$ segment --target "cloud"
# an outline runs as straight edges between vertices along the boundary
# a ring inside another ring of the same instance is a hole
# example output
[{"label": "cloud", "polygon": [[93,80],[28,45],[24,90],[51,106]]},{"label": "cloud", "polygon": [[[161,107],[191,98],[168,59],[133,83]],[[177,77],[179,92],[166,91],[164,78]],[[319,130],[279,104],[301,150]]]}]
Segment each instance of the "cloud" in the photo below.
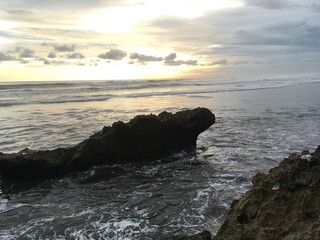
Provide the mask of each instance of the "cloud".
[{"label": "cloud", "polygon": [[103,7],[118,6],[124,6],[141,4],[141,1],[132,2],[134,1],[120,0],[89,0],[91,1],[85,0],[67,0],[62,2],[61,0],[29,0],[25,1],[17,0],[1,0],[2,8],[9,9],[32,9],[59,10],[72,9],[73,11],[78,10],[90,10]]},{"label": "cloud", "polygon": [[209,64],[212,66],[219,65],[224,65],[228,64],[228,61],[225,59],[222,59],[215,61]]},{"label": "cloud", "polygon": [[0,52],[0,61],[11,61],[16,60],[16,58],[10,55],[8,55],[2,52]]},{"label": "cloud", "polygon": [[56,53],[54,52],[50,52],[47,57],[50,58],[56,58]]},{"label": "cloud", "polygon": [[320,4],[313,4],[312,6],[311,4],[311,9],[315,12],[320,12]]},{"label": "cloud", "polygon": [[97,56],[102,59],[116,60],[120,60],[122,59],[127,55],[126,52],[123,51],[118,49],[113,49],[105,53],[103,53]]},{"label": "cloud", "polygon": [[[211,71],[218,69],[209,65],[228,65],[222,69],[229,71],[236,68],[247,74],[249,68],[257,72],[259,67],[278,67],[284,69],[284,64],[307,69],[317,68],[315,63],[310,67],[300,61],[298,66],[296,59],[319,59],[320,45],[319,0],[300,1],[296,0],[224,0],[228,2],[238,2],[239,6],[221,9],[213,9],[214,5],[208,7],[207,11],[189,18],[173,16],[174,12],[169,9],[166,15],[160,16],[151,12],[136,22],[132,21],[132,33],[113,34],[106,32],[99,33],[93,23],[86,25],[86,19],[104,18],[102,11],[110,12],[110,19],[116,12],[120,16],[126,16],[125,21],[132,19],[139,11],[135,12],[130,8],[107,9],[102,7],[136,4],[141,0],[65,0],[30,0],[26,1],[18,0],[1,0],[0,19],[4,21],[4,27],[0,29],[0,39],[4,38],[4,42],[18,42],[19,46],[30,47],[35,51],[37,56],[48,59],[48,61],[59,60],[61,56],[67,58],[71,55],[80,52],[87,57],[100,55],[95,60],[107,59],[114,60],[123,60],[132,64],[143,64],[149,61],[155,61],[168,66],[188,65],[193,66],[204,66]],[[139,47],[161,52],[174,49],[172,53],[161,55],[155,53],[136,50],[130,50]],[[12,53],[8,51],[14,44],[1,47],[3,53],[18,57],[23,52]],[[76,64],[83,61],[77,61],[65,60],[67,64]],[[105,46],[99,45],[110,41],[118,44]],[[175,52],[184,54],[189,57],[182,59]],[[258,63],[266,58],[271,64]],[[190,0],[182,0],[177,6],[181,6]],[[191,67],[199,72],[202,67]],[[47,45],[40,46],[42,41],[47,41]],[[148,1],[142,0],[147,8]],[[67,43],[75,43],[72,48]],[[130,52],[135,59],[130,59]],[[92,32],[91,26],[97,30]],[[180,8],[182,12],[188,9]],[[165,2],[163,8],[167,7]]]},{"label": "cloud", "polygon": [[5,19],[11,21],[22,21],[33,22],[38,20],[36,15],[33,12],[24,10],[5,10],[1,15],[2,19]]},{"label": "cloud", "polygon": [[174,60],[177,56],[177,54],[176,53],[172,53],[170,54],[165,57],[165,61],[169,61]]},{"label": "cloud", "polygon": [[164,60],[163,64],[168,66],[172,66],[187,65],[194,66],[198,65],[198,61],[196,60],[174,60],[177,58],[177,54],[175,53],[171,53],[165,57]]},{"label": "cloud", "polygon": [[86,57],[80,53],[74,52],[76,53],[69,54],[67,57],[67,59],[82,59]]},{"label": "cloud", "polygon": [[34,50],[28,48],[24,48],[18,47],[14,50],[17,52],[20,52],[20,57],[25,58],[30,58],[34,57]]},{"label": "cloud", "polygon": [[7,21],[15,22],[26,23],[29,25],[53,25],[55,26],[60,25],[65,26],[63,25],[69,24],[78,20],[78,18],[72,17],[68,15],[64,14],[60,14],[56,12],[55,13],[51,13],[47,11],[37,11],[23,10],[18,7],[18,8],[11,10],[6,10],[0,11],[0,18]]},{"label": "cloud", "polygon": [[19,31],[19,29],[13,29],[15,30],[0,31],[0,37],[1,37],[12,40],[17,41],[51,41],[52,39],[47,37],[37,36],[32,35],[27,33],[22,32],[24,31]]},{"label": "cloud", "polygon": [[196,60],[165,60],[164,63],[164,65],[172,66],[187,65],[195,66],[198,65],[198,61]]},{"label": "cloud", "polygon": [[130,58],[131,59],[137,60],[137,61],[141,63],[146,62],[158,61],[162,61],[164,59],[161,57],[149,55],[147,55],[136,53],[131,53]]},{"label": "cloud", "polygon": [[43,62],[44,65],[57,65],[55,66],[60,65],[68,65],[71,64],[64,61],[60,60],[56,60],[50,61],[48,59],[44,59]]},{"label": "cloud", "polygon": [[[319,15],[314,11],[310,11],[311,4],[304,6],[298,7],[297,1],[260,1],[258,0],[249,2],[242,7],[216,11],[209,11],[205,14],[197,18],[189,19],[185,24],[178,28],[164,28],[157,31],[150,31],[156,40],[161,41],[162,47],[172,48],[176,51],[186,53],[190,55],[199,56],[208,63],[213,62],[217,59],[228,59],[231,63],[235,61],[245,61],[250,59],[254,62],[253,58],[266,55],[270,58],[280,58],[285,55],[290,56],[296,53],[306,55],[313,51],[319,52],[320,37],[319,32],[319,24],[317,20]],[[278,11],[269,11],[266,7],[270,8],[279,9]],[[258,7],[248,7],[249,3],[256,5]],[[179,63],[171,62],[165,64],[175,65]],[[150,20],[150,25],[154,22]]]},{"label": "cloud", "polygon": [[15,49],[15,52],[19,52],[23,51],[24,48],[22,47],[17,46]]},{"label": "cloud", "polygon": [[176,17],[168,16],[165,16],[158,18],[154,20],[150,23],[150,26],[164,28],[166,29],[171,28],[178,28],[182,27],[187,23],[188,19]]},{"label": "cloud", "polygon": [[[21,33],[31,36],[35,39],[40,38],[41,41],[51,41],[55,40],[60,41],[62,35],[64,39],[73,39],[77,41],[85,39],[96,39],[103,36],[103,35],[94,31],[88,30],[71,29],[44,27],[18,27],[20,28],[15,28],[15,30],[20,32]],[[60,45],[64,45],[66,44],[62,44]],[[66,45],[70,45],[72,44],[68,44]]]},{"label": "cloud", "polygon": [[297,22],[283,22],[274,24],[267,26],[260,30],[251,31],[247,31],[243,30],[236,32],[234,40],[236,44],[255,45],[275,46],[279,46],[296,47],[294,51],[303,51],[312,49],[316,51],[320,51],[320,25],[313,25],[309,24],[304,21]]},{"label": "cloud", "polygon": [[54,46],[54,50],[57,52],[71,52],[75,51],[75,45],[73,44],[64,44],[62,45],[58,45]]},{"label": "cloud", "polygon": [[294,6],[295,6],[292,1],[288,0],[246,0],[247,5],[257,6],[269,9],[279,9],[290,8]]},{"label": "cloud", "polygon": [[165,57],[164,60],[163,64],[168,66],[172,66],[187,65],[194,66],[199,65],[197,60],[174,60],[177,58],[177,54],[175,53],[171,53]]}]

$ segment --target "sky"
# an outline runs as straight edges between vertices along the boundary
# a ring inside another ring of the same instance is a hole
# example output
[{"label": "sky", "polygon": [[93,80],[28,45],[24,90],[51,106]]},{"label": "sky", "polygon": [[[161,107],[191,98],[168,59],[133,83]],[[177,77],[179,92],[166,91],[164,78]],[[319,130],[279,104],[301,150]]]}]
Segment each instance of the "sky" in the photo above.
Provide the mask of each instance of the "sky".
[{"label": "sky", "polygon": [[161,0],[8,0],[0,0],[0,81],[92,80],[147,79],[253,78],[296,76],[320,76],[320,0],[314,0]]}]

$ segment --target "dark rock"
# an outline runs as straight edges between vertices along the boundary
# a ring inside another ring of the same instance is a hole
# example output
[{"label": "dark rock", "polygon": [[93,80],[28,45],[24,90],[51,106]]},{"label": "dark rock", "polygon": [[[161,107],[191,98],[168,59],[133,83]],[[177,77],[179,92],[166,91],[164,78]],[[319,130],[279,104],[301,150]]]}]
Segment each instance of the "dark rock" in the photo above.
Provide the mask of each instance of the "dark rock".
[{"label": "dark rock", "polygon": [[146,162],[165,157],[173,153],[186,148],[195,147],[197,138],[199,134],[211,126],[215,121],[215,117],[210,110],[203,108],[195,108],[197,109],[181,111],[174,114],[166,112],[162,112],[157,116],[152,114],[137,116],[127,123],[119,122],[114,123],[111,127],[104,127],[100,132],[93,135],[88,139],[72,147],[45,151],[38,151],[26,149],[14,154],[6,154],[0,153],[0,173],[2,177],[12,179],[44,179],[49,178],[72,171],[83,170],[95,165],[109,165],[133,162]]},{"label": "dark rock", "polygon": [[160,238],[162,240],[211,240],[211,236],[210,232],[206,231],[204,231],[202,232],[194,235],[188,236],[182,235],[172,236],[168,237]]},{"label": "dark rock", "polygon": [[285,239],[289,240],[298,239],[320,239],[320,145],[313,155],[306,151],[301,154],[292,154],[281,162],[278,167],[273,168],[266,174],[257,174],[253,179],[253,187],[239,200],[233,202],[227,218],[218,233],[213,239],[217,240],[232,239]]}]

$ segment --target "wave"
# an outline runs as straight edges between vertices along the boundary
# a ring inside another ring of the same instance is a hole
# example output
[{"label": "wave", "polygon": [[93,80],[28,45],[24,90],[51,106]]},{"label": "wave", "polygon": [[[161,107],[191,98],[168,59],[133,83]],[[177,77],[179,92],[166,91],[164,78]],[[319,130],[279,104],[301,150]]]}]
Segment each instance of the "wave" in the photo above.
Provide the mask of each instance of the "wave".
[{"label": "wave", "polygon": [[0,93],[6,91],[0,98],[0,107],[5,107],[19,105],[42,104],[57,104],[62,103],[104,101],[114,98],[131,98],[150,97],[165,96],[188,95],[195,95],[225,92],[234,92],[258,90],[288,87],[304,84],[313,83],[320,83],[319,79],[262,79],[258,80],[248,80],[244,81],[236,80],[225,80],[221,81],[205,80],[143,80],[136,81],[132,80],[120,81],[93,81],[52,83],[8,84],[0,84]]}]

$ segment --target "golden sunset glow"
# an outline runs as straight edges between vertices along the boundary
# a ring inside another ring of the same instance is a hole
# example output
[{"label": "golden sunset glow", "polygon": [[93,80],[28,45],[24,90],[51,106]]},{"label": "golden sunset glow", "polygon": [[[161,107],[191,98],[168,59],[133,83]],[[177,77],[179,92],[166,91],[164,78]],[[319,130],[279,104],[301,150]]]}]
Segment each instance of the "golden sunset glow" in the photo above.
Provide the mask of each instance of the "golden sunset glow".
[{"label": "golden sunset glow", "polygon": [[[187,78],[192,77],[210,78],[221,77],[234,77],[240,74],[259,75],[269,75],[272,70],[283,74],[308,72],[317,73],[318,57],[317,34],[308,33],[313,29],[317,29],[316,10],[312,4],[291,8],[289,3],[271,3],[267,1],[231,0],[214,1],[204,0],[186,0],[168,1],[148,0],[92,1],[88,2],[71,0],[66,2],[54,0],[47,2],[27,1],[23,2],[14,0],[0,2],[0,81],[26,80],[111,79]],[[299,62],[288,60],[293,52],[299,52]],[[296,19],[297,12],[302,20],[289,20],[285,22],[281,11],[286,14],[285,19]],[[272,54],[272,59],[264,59]],[[309,20],[304,20],[307,15]],[[282,11],[286,5],[286,11]]]}]

